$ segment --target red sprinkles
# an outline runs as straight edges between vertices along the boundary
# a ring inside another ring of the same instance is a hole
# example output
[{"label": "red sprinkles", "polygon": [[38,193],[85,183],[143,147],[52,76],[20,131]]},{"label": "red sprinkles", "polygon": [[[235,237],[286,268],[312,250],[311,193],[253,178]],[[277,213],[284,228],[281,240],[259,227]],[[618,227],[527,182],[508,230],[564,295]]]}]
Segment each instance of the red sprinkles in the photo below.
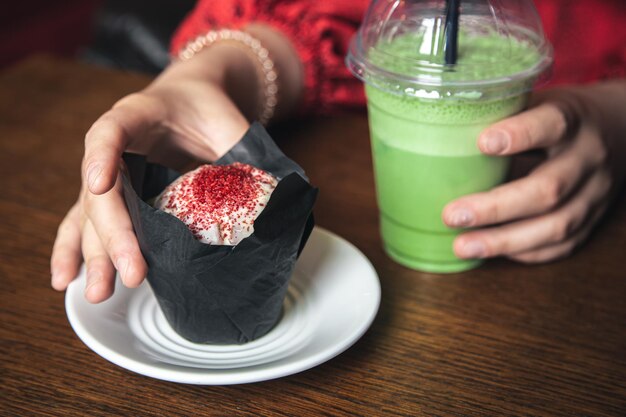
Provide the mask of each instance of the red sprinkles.
[{"label": "red sprinkles", "polygon": [[194,236],[205,243],[234,245],[253,232],[253,223],[265,206],[277,183],[276,179],[264,171],[243,163],[234,163],[230,165],[205,165],[181,177],[169,186],[157,199],[155,206],[160,209],[179,218],[190,228]]}]

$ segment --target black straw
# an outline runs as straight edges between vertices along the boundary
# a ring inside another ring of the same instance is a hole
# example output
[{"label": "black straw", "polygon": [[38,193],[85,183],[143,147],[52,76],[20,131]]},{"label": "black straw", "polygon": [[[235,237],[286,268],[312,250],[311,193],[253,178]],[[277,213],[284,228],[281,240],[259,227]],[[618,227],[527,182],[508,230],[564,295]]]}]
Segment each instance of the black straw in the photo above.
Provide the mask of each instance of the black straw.
[{"label": "black straw", "polygon": [[446,12],[446,18],[444,34],[445,40],[444,44],[445,64],[448,65],[452,65],[456,64],[457,58],[458,34],[459,25],[460,5],[461,0],[446,0],[447,5]]}]

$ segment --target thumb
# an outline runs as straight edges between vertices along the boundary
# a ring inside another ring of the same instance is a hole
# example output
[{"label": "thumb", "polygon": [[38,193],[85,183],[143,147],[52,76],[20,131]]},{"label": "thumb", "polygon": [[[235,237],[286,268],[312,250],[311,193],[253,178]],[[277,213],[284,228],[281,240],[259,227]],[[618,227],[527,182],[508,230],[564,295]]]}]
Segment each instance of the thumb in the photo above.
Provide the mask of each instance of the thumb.
[{"label": "thumb", "polygon": [[103,114],[90,128],[85,137],[85,154],[82,168],[83,180],[92,194],[103,194],[111,190],[115,183],[117,176],[122,153],[131,145],[137,151],[148,151],[150,141],[149,134],[159,121],[161,112],[155,111],[159,108],[152,98],[149,98],[141,93],[135,93],[124,98],[114,105],[112,109]]}]

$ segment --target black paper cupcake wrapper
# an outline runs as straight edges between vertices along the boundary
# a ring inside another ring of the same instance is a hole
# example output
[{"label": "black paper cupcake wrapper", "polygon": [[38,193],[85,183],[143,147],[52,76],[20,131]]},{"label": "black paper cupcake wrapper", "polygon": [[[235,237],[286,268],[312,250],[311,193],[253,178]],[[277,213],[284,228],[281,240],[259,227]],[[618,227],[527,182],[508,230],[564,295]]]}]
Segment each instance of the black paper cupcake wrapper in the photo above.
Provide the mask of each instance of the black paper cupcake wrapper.
[{"label": "black paper cupcake wrapper", "polygon": [[186,339],[196,343],[227,344],[242,344],[265,335],[279,320],[284,299],[297,257],[304,246],[313,228],[312,210],[318,190],[310,185],[301,167],[283,154],[260,124],[254,123],[237,145],[215,163],[220,165],[242,162],[264,170],[275,176],[279,181],[266,206],[254,223],[254,233],[235,246],[208,245],[196,240],[185,224],[175,217],[145,203],[156,196],[180,174],[159,165],[147,163],[145,157],[128,153],[123,156],[128,172],[123,177],[124,196],[142,253],[149,267],[147,279],[168,322],[177,333]]}]

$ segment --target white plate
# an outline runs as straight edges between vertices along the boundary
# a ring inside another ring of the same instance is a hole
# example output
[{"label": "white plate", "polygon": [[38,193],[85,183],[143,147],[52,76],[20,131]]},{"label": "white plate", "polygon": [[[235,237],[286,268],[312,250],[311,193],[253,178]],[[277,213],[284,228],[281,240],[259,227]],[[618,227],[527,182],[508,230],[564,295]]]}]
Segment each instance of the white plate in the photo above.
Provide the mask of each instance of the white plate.
[{"label": "white plate", "polygon": [[66,310],[69,321],[79,338],[91,349],[104,358],[124,368],[153,378],[189,384],[214,385],[249,383],[277,378],[309,369],[334,357],[347,349],[361,337],[373,321],[380,303],[380,286],[376,272],[365,256],[350,243],[326,230],[315,228],[297,263],[287,295],[281,320],[267,335],[245,345],[212,345],[194,344],[178,336],[167,323],[147,282],[134,290],[125,288],[117,282],[114,296],[101,304],[93,305],[84,300],[85,273],[83,268],[75,281],[69,285],[66,295]]}]

